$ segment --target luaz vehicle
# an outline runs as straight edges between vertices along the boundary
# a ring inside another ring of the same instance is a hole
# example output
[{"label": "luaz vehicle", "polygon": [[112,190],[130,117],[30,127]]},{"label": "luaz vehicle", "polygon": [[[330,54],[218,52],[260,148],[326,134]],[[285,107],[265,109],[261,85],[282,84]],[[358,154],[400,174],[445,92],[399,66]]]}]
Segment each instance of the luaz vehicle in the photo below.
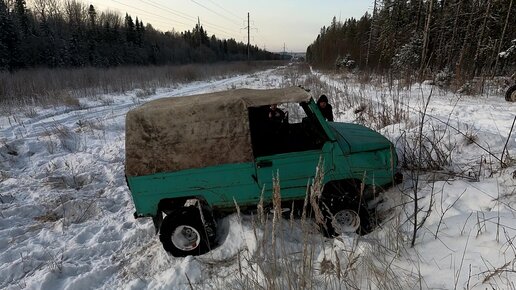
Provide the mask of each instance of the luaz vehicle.
[{"label": "luaz vehicle", "polygon": [[[257,207],[263,187],[265,202],[272,202],[272,175],[279,171],[281,182],[281,199],[287,205],[291,205],[293,201],[304,201],[307,181],[314,177],[319,160],[324,159],[324,188],[321,200],[324,204],[326,223],[325,235],[334,236],[349,230],[364,233],[370,231],[372,226],[367,210],[364,205],[365,195],[360,189],[385,188],[394,182],[397,157],[392,143],[379,134],[361,125],[326,121],[308,92],[301,88],[293,87],[282,89],[261,90],[241,89],[184,97],[165,98],[149,102],[128,112],[126,119],[126,178],[136,209],[135,218],[151,217],[165,250],[176,256],[196,255],[207,253],[216,243],[216,223],[215,218],[235,211],[235,202],[241,209]],[[281,104],[289,109],[290,117],[282,122],[270,122],[267,111],[271,104]]]}]

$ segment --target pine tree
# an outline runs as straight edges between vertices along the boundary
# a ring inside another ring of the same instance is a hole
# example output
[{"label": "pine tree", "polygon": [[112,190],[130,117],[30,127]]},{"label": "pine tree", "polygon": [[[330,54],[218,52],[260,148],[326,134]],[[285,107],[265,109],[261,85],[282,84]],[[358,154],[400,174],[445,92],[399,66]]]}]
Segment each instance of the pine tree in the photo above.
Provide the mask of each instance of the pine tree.
[{"label": "pine tree", "polygon": [[14,10],[21,29],[22,35],[25,36],[29,34],[29,24],[28,17],[26,11],[26,4],[25,0],[16,0],[15,2],[15,6]]},{"label": "pine tree", "polygon": [[135,41],[135,25],[131,16],[126,13],[125,20],[125,27],[126,41],[129,43],[134,43]]},{"label": "pine tree", "polygon": [[4,0],[0,0],[0,64],[0,70],[7,70],[11,71],[19,65],[17,59],[17,51],[18,39],[14,23]]},{"label": "pine tree", "polygon": [[96,22],[97,14],[93,5],[90,5],[88,10],[89,22],[90,28],[93,29],[96,27]]}]

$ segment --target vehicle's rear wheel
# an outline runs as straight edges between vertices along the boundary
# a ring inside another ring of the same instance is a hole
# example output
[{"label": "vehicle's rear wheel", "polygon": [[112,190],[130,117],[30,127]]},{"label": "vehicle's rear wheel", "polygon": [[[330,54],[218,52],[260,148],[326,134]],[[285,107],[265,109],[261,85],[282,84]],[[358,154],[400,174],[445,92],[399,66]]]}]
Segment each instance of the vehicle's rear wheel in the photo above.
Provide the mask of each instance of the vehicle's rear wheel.
[{"label": "vehicle's rear wheel", "polygon": [[176,257],[184,257],[190,255],[201,255],[209,251],[214,244],[216,228],[214,222],[212,222],[211,214],[207,211],[203,211],[204,222],[198,207],[184,207],[172,214],[165,217],[161,226],[160,233],[160,240],[165,250]]},{"label": "vehicle's rear wheel", "polygon": [[516,84],[510,87],[509,88],[506,93],[505,98],[506,101],[515,102],[516,102]]}]

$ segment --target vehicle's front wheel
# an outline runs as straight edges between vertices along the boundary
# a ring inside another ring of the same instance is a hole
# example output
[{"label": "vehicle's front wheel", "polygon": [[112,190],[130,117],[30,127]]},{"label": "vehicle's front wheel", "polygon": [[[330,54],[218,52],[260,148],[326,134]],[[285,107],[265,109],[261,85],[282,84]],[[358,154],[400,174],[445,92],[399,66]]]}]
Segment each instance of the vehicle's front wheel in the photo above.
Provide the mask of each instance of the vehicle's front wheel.
[{"label": "vehicle's front wheel", "polygon": [[505,98],[506,101],[515,102],[516,102],[516,84],[509,87],[509,88],[506,93]]},{"label": "vehicle's front wheel", "polygon": [[338,197],[329,198],[323,199],[321,207],[325,220],[325,224],[321,227],[323,234],[327,237],[335,237],[343,234],[356,232],[361,235],[364,235],[371,232],[374,228],[373,218],[365,205],[348,198]]},{"label": "vehicle's front wheel", "polygon": [[204,223],[198,207],[184,207],[170,215],[167,215],[164,219],[160,229],[160,240],[165,250],[176,257],[184,257],[190,255],[201,255],[208,252],[214,244],[215,234],[214,223],[208,221],[211,217],[208,212],[203,212],[204,219],[209,222]]}]

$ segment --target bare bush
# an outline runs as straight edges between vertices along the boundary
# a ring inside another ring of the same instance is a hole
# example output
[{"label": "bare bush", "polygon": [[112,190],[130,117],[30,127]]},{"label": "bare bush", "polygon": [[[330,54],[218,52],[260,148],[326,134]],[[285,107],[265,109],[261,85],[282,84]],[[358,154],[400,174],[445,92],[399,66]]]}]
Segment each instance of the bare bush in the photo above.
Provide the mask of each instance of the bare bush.
[{"label": "bare bush", "polygon": [[10,177],[8,173],[8,172],[1,170],[0,171],[0,182],[5,180],[9,178]]},{"label": "bare bush", "polygon": [[95,131],[95,130],[100,131],[106,130],[105,129],[105,124],[100,120],[80,120],[76,122],[77,129],[76,127],[75,131],[79,133],[82,132],[89,132],[91,133]]},{"label": "bare bush", "polygon": [[57,124],[53,124],[50,130],[50,135],[56,136],[59,141],[62,148],[67,151],[73,153],[81,150],[82,148],[81,140],[80,136],[67,127],[56,123]]},{"label": "bare bush", "polygon": [[136,91],[136,97],[138,98],[142,98],[142,99],[155,94],[156,92],[156,88],[143,88],[145,89],[140,89]]},{"label": "bare bush", "polygon": [[476,131],[473,127],[469,127],[466,123],[466,130],[464,134],[464,138],[466,145],[470,145],[475,144],[478,140],[478,136]]},{"label": "bare bush", "polygon": [[421,136],[417,133],[411,132],[407,132],[399,138],[396,145],[397,145],[400,155],[401,166],[405,169],[409,170],[413,170],[417,169],[421,171],[426,171],[441,170],[449,167],[452,163],[451,157],[452,155],[453,149],[456,145],[452,143],[448,143],[443,140],[449,131],[446,127],[436,126],[433,130],[429,131],[421,132]]}]

